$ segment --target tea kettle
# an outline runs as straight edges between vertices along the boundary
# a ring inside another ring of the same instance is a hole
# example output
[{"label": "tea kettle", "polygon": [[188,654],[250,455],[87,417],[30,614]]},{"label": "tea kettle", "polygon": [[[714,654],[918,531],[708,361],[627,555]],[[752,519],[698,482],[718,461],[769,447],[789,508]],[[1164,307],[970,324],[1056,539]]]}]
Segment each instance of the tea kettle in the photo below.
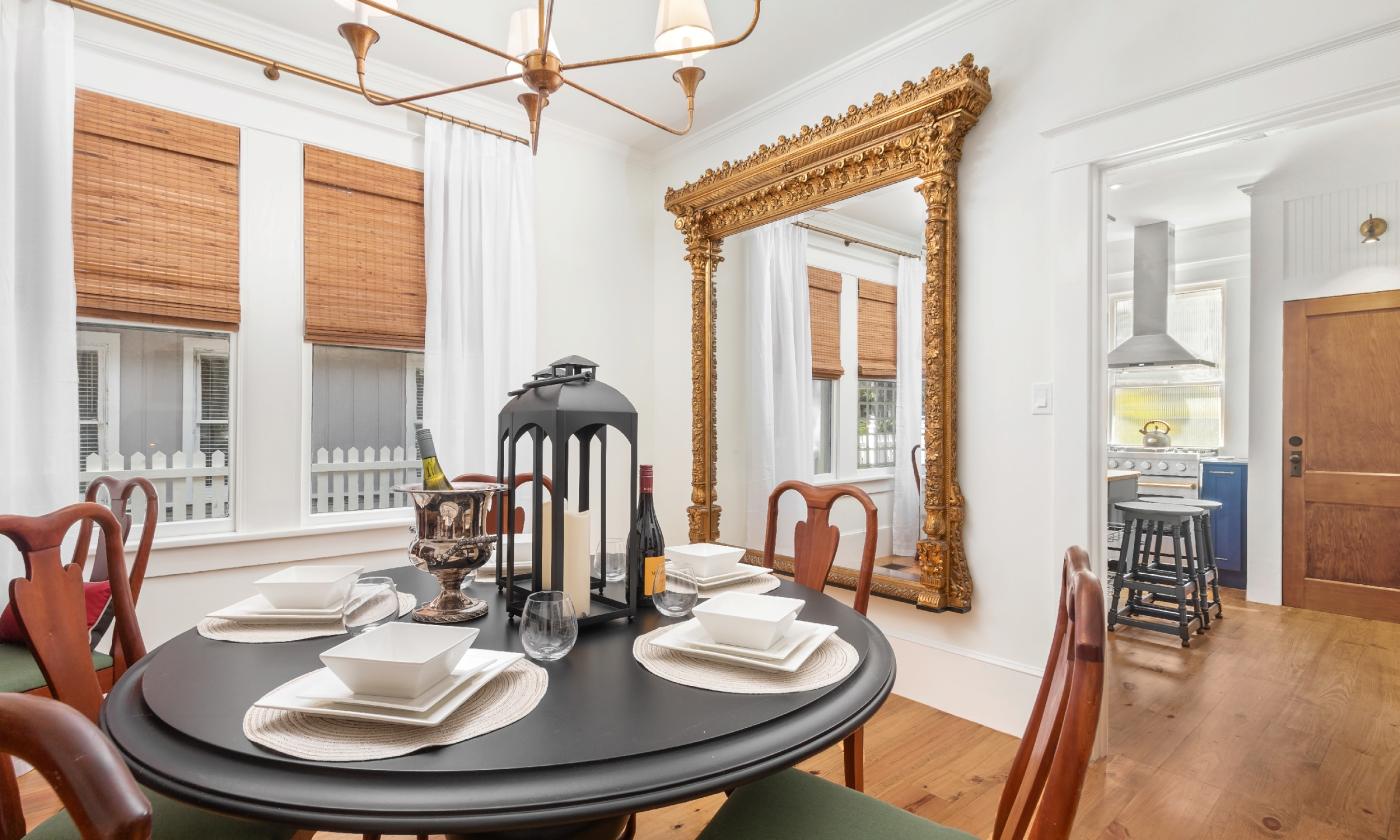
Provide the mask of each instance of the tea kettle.
[{"label": "tea kettle", "polygon": [[1170,435],[1171,427],[1162,420],[1149,421],[1139,430],[1142,437],[1142,446],[1149,448],[1162,448],[1169,447],[1171,443]]}]

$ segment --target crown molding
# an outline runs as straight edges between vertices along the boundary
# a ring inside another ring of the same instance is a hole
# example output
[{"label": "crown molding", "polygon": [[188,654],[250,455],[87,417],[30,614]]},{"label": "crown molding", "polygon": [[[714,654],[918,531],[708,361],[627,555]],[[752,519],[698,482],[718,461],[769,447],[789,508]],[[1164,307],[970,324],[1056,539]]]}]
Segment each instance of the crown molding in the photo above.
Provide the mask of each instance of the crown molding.
[{"label": "crown molding", "polygon": [[1043,137],[1052,138],[1086,126],[1147,108],[1180,97],[1218,87],[1378,38],[1400,32],[1400,18],[1394,18],[1371,26],[1362,28],[1254,63],[1125,103],[1075,118],[1041,131]]},{"label": "crown molding", "polygon": [[[352,62],[347,51],[230,8],[203,0],[121,0],[108,3],[114,8],[289,63],[297,64],[336,78],[345,78]],[[463,92],[436,98],[433,107],[519,134],[528,134],[528,125],[519,109],[477,93]],[[457,81],[429,77],[390,63],[375,64],[375,86],[390,91],[417,91],[445,87]],[[566,122],[551,120],[550,127],[572,143],[583,143],[614,154],[647,156],[644,152],[621,142]],[[118,48],[103,41],[84,38],[80,28],[79,39],[88,43],[144,58],[149,57]],[[278,96],[277,86],[285,82],[268,82],[254,86],[259,90]],[[365,103],[349,93],[335,93],[374,111],[387,110]],[[126,27],[144,38],[166,40],[162,36]],[[335,113],[354,117],[349,108]],[[78,14],[79,26],[86,16]],[[201,48],[181,45],[194,51]]]},{"label": "crown molding", "polygon": [[915,22],[892,37],[876,41],[809,75],[659,150],[655,155],[659,161],[670,160],[699,150],[730,134],[758,124],[774,113],[827,87],[868,71],[921,47],[934,38],[952,31],[1017,0],[954,0],[935,12]]}]

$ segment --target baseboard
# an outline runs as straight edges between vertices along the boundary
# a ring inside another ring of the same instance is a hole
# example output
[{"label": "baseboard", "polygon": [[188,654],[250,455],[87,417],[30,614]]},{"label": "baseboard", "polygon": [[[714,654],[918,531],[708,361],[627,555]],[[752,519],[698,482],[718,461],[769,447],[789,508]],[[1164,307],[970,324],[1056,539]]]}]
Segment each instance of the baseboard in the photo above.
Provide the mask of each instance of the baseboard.
[{"label": "baseboard", "polygon": [[895,652],[898,665],[895,693],[945,712],[1018,737],[1024,732],[1040,683],[1040,677],[1022,670],[895,636],[887,636]]}]

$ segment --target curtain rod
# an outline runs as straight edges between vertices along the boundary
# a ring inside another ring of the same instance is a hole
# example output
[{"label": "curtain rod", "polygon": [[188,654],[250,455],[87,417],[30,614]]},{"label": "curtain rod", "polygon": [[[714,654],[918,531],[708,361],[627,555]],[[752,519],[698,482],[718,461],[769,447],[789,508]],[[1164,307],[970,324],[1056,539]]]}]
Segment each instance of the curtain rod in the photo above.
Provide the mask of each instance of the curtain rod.
[{"label": "curtain rod", "polygon": [[[275,82],[283,72],[355,94],[358,98],[361,94],[359,87],[314,71],[274,60],[267,57],[142,18],[83,0],[52,0],[79,10],[181,41],[262,66],[264,76]],[[529,141],[523,137],[413,103],[400,103],[398,107],[428,117],[441,120],[504,139],[527,145]],[[370,95],[381,96],[372,90]]]},{"label": "curtain rod", "polygon": [[849,235],[798,221],[791,223],[800,228],[842,240],[846,245],[857,244],[900,256],[917,259],[922,258],[920,254],[912,253]]}]

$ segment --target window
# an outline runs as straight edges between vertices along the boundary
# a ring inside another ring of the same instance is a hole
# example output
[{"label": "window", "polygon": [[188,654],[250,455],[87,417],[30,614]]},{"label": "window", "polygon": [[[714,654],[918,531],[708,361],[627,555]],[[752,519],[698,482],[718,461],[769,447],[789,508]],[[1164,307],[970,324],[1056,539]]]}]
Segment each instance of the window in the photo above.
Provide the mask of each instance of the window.
[{"label": "window", "polygon": [[833,422],[835,413],[835,381],[828,379],[814,379],[812,383],[813,414],[814,474],[819,476],[832,474],[835,470]]},{"label": "window", "polygon": [[[1110,442],[1115,445],[1141,445],[1140,429],[1149,421],[1160,420],[1170,425],[1173,446],[1213,449],[1223,446],[1224,322],[1222,283],[1175,292],[1168,304],[1168,330],[1171,336],[1200,357],[1216,362],[1216,367],[1148,368],[1112,371]],[[1132,334],[1132,299],[1130,295],[1112,299],[1112,329],[1115,348]]]},{"label": "window", "polygon": [[79,426],[79,471],[86,470],[91,456],[99,456],[91,465],[100,472],[104,457],[118,449],[119,391],[117,373],[120,354],[120,338],[114,333],[79,331],[77,355]]},{"label": "window", "polygon": [[[80,450],[80,492],[98,475],[144,476],[155,485],[160,502],[160,521],[227,520],[232,516],[233,408],[231,337],[227,334],[89,323],[80,325],[78,347]],[[139,519],[145,508],[132,512]]]},{"label": "window", "polygon": [[413,434],[415,425],[422,420],[422,352],[314,344],[311,350],[311,380],[312,384],[310,490],[309,508],[311,515],[404,507],[409,503],[403,495],[392,491],[393,486],[418,481],[420,472]]},{"label": "window", "polygon": [[895,463],[895,427],[896,381],[889,379],[871,379],[861,378],[859,384],[857,431],[857,464],[859,469],[892,468]]}]

